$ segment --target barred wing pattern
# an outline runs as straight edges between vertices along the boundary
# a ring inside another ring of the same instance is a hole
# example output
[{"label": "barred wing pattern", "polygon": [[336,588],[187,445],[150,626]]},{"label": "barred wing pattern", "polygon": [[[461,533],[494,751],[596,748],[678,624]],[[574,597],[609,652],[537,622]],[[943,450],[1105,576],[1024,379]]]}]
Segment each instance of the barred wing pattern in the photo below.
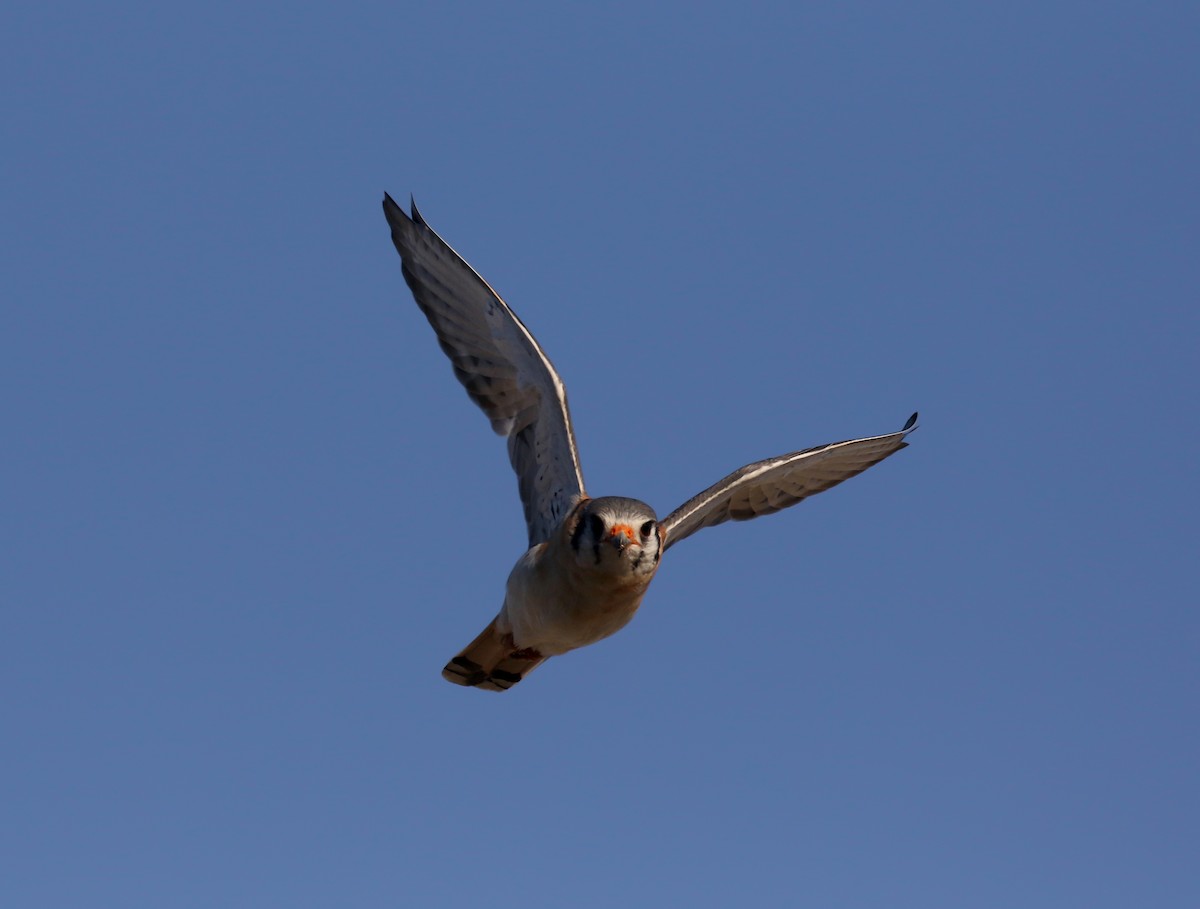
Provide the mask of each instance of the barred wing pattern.
[{"label": "barred wing pattern", "polygon": [[664,550],[702,528],[733,520],[747,520],[781,510],[828,489],[860,473],[907,446],[904,438],[916,428],[917,416],[915,412],[900,431],[885,435],[824,445],[749,464],[731,474],[682,505],[659,523],[665,537]]},{"label": "barred wing pattern", "polygon": [[531,546],[546,540],[585,490],[564,387],[558,374],[530,332],[491,287],[425,223],[413,202],[410,217],[385,193],[383,206],[402,265],[403,276],[453,365],[455,375],[489,419],[496,433],[507,436],[510,460],[517,475]]}]

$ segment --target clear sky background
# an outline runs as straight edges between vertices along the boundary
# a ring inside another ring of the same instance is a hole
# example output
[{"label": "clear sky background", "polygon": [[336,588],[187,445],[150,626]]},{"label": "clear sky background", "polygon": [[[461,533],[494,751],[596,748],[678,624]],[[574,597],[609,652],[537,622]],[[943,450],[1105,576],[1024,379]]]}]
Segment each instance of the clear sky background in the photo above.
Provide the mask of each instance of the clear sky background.
[{"label": "clear sky background", "polygon": [[[1192,907],[1200,904],[1197,558],[1200,14],[1191,2],[372,4],[215,3],[21,4],[0,21],[3,138],[0,375],[0,904],[7,907],[503,906]],[[670,551],[636,621],[615,638],[550,663],[503,697],[446,685],[439,668],[493,616],[526,534],[504,447],[463,393],[403,282],[379,205],[383,192],[416,197],[428,219],[506,297],[541,341],[568,384],[590,492],[642,497],[663,514],[742,463],[801,447],[895,430],[918,408],[923,420],[910,448],[861,477],[779,516],[706,530]]]}]

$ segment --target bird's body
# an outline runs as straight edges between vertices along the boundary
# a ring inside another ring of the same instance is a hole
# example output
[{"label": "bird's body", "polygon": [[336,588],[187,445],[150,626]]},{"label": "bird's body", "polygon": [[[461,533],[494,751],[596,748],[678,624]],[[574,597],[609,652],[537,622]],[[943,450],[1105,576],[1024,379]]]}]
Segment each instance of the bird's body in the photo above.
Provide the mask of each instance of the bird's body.
[{"label": "bird's body", "polygon": [[[599,539],[592,538],[586,516],[600,514],[600,506],[613,500],[584,500],[549,540],[528,550],[515,566],[507,581],[505,602],[500,615],[500,628],[511,632],[518,647],[531,647],[545,656],[558,655],[610,636],[631,621],[658,566],[659,538],[654,530],[645,540],[634,530],[634,539],[630,539],[623,530],[611,533],[606,526]],[[653,512],[642,503],[637,503],[650,515],[629,529],[654,521]],[[631,526],[615,512],[610,523],[618,528]]]},{"label": "bird's body", "polygon": [[638,500],[610,497],[599,499],[581,498],[550,539],[532,546],[518,561],[508,577],[504,602],[499,613],[486,630],[444,667],[443,676],[452,682],[488,687],[509,687],[546,659],[594,643],[619,631],[633,618],[657,569],[662,551],[662,535],[651,508]]},{"label": "bird's body", "polygon": [[811,448],[750,464],[731,474],[659,520],[650,505],[625,497],[591,498],[586,494],[563,383],[540,346],[503,300],[424,221],[414,206],[410,217],[385,194],[384,208],[409,286],[451,360],[457,377],[490,419],[494,429],[508,438],[509,457],[517,473],[531,544],[509,575],[502,608],[485,630],[445,666],[442,676],[456,684],[505,691],[547,658],[599,641],[624,627],[634,616],[667,548],[701,528],[730,520],[743,520],[778,511],[844,481],[906,446],[903,438],[915,428],[916,413],[899,432]]}]

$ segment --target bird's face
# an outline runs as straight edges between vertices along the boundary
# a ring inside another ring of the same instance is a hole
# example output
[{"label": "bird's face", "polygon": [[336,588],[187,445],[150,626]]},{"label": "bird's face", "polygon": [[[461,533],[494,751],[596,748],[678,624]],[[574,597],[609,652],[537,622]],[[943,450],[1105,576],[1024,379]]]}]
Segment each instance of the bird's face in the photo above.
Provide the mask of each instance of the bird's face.
[{"label": "bird's face", "polygon": [[585,501],[577,510],[569,527],[570,543],[577,563],[581,566],[611,574],[635,577],[647,577],[653,574],[660,560],[663,540],[654,511],[642,501],[621,497],[604,497]]}]

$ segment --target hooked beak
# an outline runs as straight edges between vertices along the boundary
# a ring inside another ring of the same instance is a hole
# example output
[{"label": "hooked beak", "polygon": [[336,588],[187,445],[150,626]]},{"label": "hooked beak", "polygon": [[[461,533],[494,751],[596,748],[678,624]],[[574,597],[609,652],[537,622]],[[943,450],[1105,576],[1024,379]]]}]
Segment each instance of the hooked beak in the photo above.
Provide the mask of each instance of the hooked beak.
[{"label": "hooked beak", "polygon": [[608,536],[608,540],[617,548],[618,552],[622,552],[627,546],[636,541],[636,537],[632,528],[626,524],[615,524],[610,530]]}]

